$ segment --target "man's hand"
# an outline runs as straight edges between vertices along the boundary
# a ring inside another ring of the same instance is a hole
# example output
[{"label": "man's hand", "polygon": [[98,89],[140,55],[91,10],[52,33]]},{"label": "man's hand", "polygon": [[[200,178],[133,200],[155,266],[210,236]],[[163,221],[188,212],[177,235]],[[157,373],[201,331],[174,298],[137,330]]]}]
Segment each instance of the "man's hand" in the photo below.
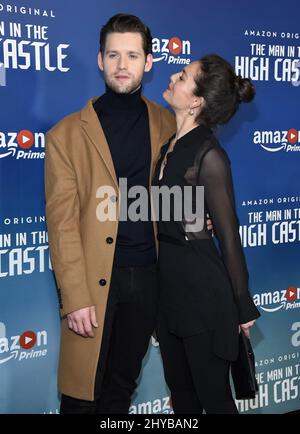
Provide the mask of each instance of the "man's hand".
[{"label": "man's hand", "polygon": [[67,315],[69,329],[73,330],[76,333],[84,337],[94,337],[93,327],[98,327],[96,317],[95,306],[90,306],[92,307],[87,307],[73,312]]}]

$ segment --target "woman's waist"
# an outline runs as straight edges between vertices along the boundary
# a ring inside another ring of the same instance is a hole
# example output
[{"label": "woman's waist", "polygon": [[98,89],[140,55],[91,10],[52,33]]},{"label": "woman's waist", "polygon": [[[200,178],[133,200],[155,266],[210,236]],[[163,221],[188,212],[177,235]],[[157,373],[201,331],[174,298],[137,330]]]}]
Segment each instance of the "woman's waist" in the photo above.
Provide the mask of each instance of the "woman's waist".
[{"label": "woman's waist", "polygon": [[169,272],[173,269],[173,273],[177,274],[175,270],[181,273],[192,273],[192,275],[199,274],[207,276],[207,280],[213,281],[217,279],[223,285],[227,286],[230,282],[228,274],[219,250],[213,238],[188,239],[188,235],[163,233],[159,232],[157,236],[159,243],[159,251],[158,260],[162,267],[164,272]]},{"label": "woman's waist", "polygon": [[200,243],[200,245],[205,244],[210,244],[214,245],[212,237],[210,233],[204,231],[201,233],[188,233],[184,232],[180,226],[174,227],[172,228],[167,228],[171,230],[161,230],[160,226],[159,228],[157,236],[158,241],[173,244],[180,245],[184,246],[193,245]]},{"label": "woman's waist", "polygon": [[178,245],[182,246],[185,245],[185,241],[183,237],[180,237],[175,235],[171,235],[159,232],[157,236],[158,241],[166,243]]}]

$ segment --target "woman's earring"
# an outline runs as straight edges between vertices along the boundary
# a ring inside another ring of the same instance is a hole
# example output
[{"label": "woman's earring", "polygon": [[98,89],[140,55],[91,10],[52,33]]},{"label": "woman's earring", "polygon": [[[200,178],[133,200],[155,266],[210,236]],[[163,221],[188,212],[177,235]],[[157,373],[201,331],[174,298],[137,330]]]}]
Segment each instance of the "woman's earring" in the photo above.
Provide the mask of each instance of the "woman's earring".
[{"label": "woman's earring", "polygon": [[194,115],[194,111],[191,107],[189,110],[189,113],[192,117]]}]

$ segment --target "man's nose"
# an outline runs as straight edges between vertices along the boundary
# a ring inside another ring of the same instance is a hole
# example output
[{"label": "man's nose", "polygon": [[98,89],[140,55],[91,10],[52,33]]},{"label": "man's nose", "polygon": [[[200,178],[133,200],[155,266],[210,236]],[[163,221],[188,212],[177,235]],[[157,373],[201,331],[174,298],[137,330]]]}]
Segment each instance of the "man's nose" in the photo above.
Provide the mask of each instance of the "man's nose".
[{"label": "man's nose", "polygon": [[127,69],[128,64],[127,59],[127,57],[125,56],[120,56],[119,59],[119,63],[118,65],[120,69]]}]

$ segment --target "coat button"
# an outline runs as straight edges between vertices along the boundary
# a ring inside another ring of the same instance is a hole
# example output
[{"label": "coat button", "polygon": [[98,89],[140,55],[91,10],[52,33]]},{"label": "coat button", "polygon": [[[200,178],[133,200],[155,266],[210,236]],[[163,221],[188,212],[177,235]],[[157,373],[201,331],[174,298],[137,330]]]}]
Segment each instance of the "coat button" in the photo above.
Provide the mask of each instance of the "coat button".
[{"label": "coat button", "polygon": [[113,242],[113,238],[111,237],[107,237],[106,240],[107,244],[112,244]]},{"label": "coat button", "polygon": [[100,278],[99,283],[101,286],[105,286],[106,284],[106,280],[105,279],[101,279]]},{"label": "coat button", "polygon": [[112,195],[110,198],[111,202],[115,203],[116,201],[117,203],[117,196],[116,195]]}]

